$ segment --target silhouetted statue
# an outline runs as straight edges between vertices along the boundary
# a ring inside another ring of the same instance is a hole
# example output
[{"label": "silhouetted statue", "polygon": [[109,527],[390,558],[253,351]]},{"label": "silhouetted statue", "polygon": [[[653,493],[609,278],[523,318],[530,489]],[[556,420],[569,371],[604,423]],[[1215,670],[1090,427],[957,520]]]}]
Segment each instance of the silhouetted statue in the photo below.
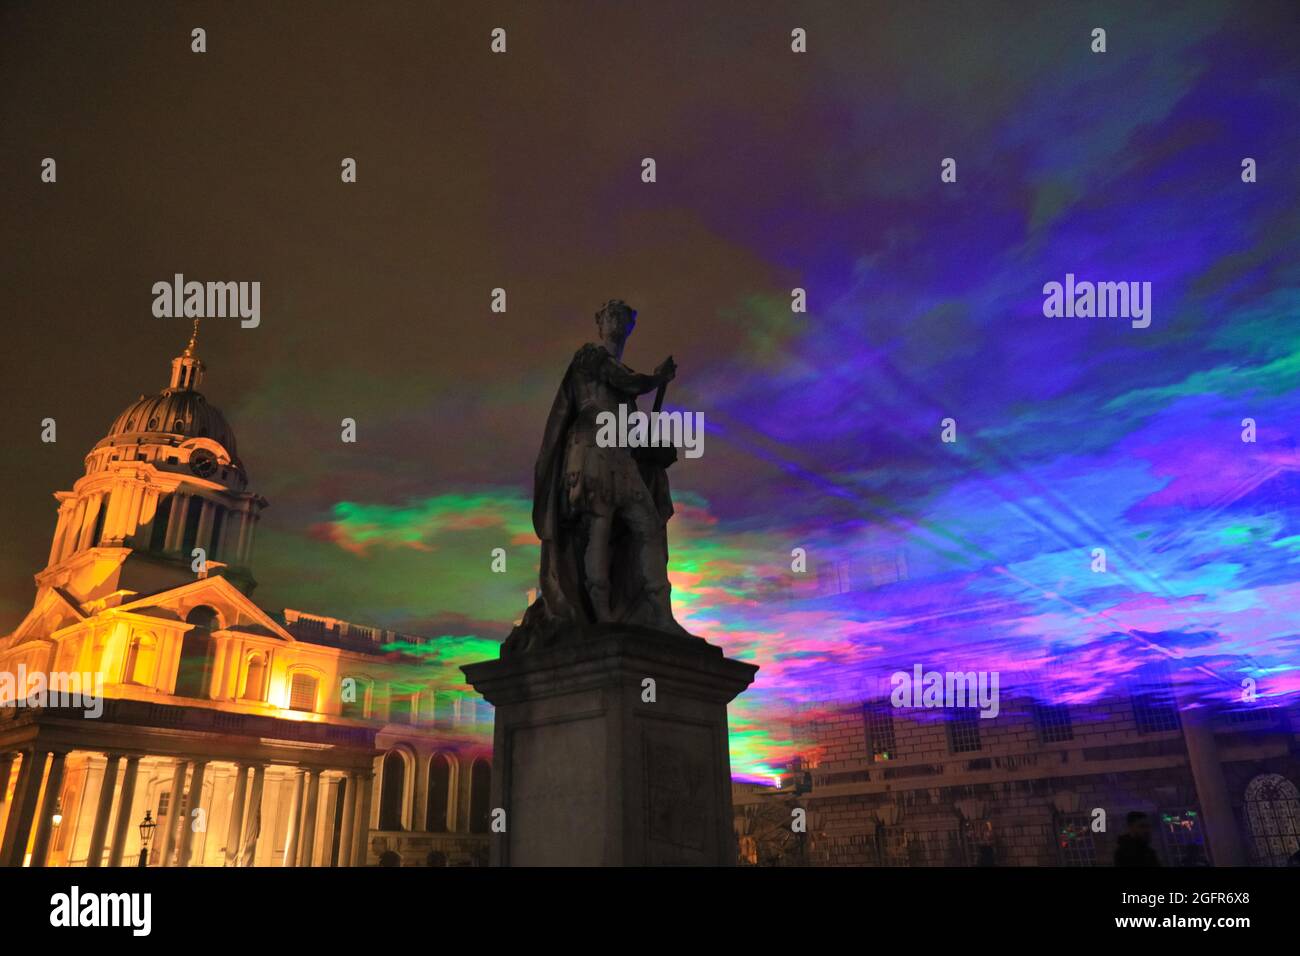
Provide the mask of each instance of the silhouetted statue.
[{"label": "silhouetted statue", "polygon": [[677,369],[670,356],[649,375],[635,372],[622,362],[623,349],[635,325],[636,312],[620,300],[610,300],[595,316],[601,341],[580,347],[569,364],[553,403],[535,468],[533,524],[541,543],[540,594],[502,647],[502,656],[545,647],[597,625],[633,626],[686,636],[673,617],[668,577],[666,524],[674,512],[665,470],[676,460],[675,448],[602,447],[596,440],[600,413],[637,412],[637,397],[657,389],[656,412]]}]

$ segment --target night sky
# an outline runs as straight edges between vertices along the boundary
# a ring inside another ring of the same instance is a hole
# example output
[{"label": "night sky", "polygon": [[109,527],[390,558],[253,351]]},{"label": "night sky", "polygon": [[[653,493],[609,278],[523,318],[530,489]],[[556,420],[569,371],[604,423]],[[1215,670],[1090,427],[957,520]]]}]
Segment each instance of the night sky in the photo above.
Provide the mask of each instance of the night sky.
[{"label": "night sky", "polygon": [[[205,394],[232,422],[253,489],[267,497],[254,562],[258,603],[457,639],[470,656],[490,654],[526,606],[539,552],[529,519],[532,469],[549,405],[569,356],[594,335],[593,312],[613,296],[641,311],[625,360],[645,372],[672,353],[679,369],[667,406],[705,414],[705,453],[670,470],[679,510],[669,529],[676,612],[686,627],[761,667],[757,683],[731,707],[733,771],[761,778],[792,750],[785,722],[792,708],[865,697],[878,674],[913,667],[1049,674],[1042,695],[1079,704],[1128,689],[1148,660],[1165,659],[1200,692],[1229,697],[1249,675],[1265,698],[1300,693],[1300,35],[1293,3],[1069,4],[783,3],[0,4],[0,395],[5,487],[0,503],[0,630],[27,612],[55,523],[53,491],[72,487],[85,454],[137,395],[162,389],[190,322],[152,316],[152,283],[172,278],[261,281],[262,325],[204,321]],[[1115,318],[1044,318],[1042,285],[1072,273],[1087,280],[1152,282],[1151,327]],[[490,572],[492,548],[508,549],[508,573]],[[808,30],[808,53],[790,52],[792,28]],[[358,183],[340,182],[342,158],[358,160]],[[807,289],[808,313],[790,312],[792,288]],[[507,30],[507,54],[490,53],[492,28]],[[45,156],[58,160],[58,183],[39,181]],[[208,53],[190,52],[192,28],[206,28]],[[44,417],[57,419],[57,444],[39,441]],[[1090,52],[1092,28],[1107,29],[1107,53]],[[492,288],[506,288],[508,312],[490,312]],[[807,549],[808,573],[791,572],[792,548]],[[342,418],[357,420],[358,442],[340,442]],[[957,159],[957,183],[939,181],[944,157]],[[658,182],[641,182],[642,158],[656,159]],[[944,417],[957,420],[957,443],[939,440]],[[1257,160],[1258,183],[1242,182],[1242,158]],[[1244,417],[1257,420],[1258,441],[1241,441]],[[1096,547],[1107,549],[1107,573],[1090,570]]]}]

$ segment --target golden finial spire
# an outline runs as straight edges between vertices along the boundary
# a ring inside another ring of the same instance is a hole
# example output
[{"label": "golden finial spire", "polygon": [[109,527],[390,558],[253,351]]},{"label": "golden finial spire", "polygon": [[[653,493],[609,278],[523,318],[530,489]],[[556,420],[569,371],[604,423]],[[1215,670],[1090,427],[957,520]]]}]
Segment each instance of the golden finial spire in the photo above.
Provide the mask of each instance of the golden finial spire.
[{"label": "golden finial spire", "polygon": [[196,390],[200,382],[204,368],[203,363],[196,354],[199,320],[195,318],[192,332],[187,345],[181,354],[172,359],[172,369],[169,390]]}]

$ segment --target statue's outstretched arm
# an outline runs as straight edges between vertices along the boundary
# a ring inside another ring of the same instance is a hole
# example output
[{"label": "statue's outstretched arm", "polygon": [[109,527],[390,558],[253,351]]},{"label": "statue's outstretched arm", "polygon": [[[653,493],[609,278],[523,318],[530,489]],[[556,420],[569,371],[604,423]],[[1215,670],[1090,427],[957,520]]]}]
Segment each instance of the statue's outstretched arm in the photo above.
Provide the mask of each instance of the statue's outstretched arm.
[{"label": "statue's outstretched arm", "polygon": [[661,382],[661,376],[637,373],[610,356],[603,364],[601,370],[602,377],[612,387],[620,391],[635,395],[643,394],[656,389]]}]

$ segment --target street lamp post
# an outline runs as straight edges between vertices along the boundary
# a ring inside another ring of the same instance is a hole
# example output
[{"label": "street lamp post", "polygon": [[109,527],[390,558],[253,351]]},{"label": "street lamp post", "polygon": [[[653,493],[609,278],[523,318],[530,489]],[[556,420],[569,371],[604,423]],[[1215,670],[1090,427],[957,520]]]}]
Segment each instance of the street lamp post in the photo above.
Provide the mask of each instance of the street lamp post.
[{"label": "street lamp post", "polygon": [[148,861],[148,850],[149,842],[157,825],[151,816],[151,811],[147,809],[144,818],[139,825],[139,830],[141,841],[141,850],[138,865],[139,869],[147,867]]}]

